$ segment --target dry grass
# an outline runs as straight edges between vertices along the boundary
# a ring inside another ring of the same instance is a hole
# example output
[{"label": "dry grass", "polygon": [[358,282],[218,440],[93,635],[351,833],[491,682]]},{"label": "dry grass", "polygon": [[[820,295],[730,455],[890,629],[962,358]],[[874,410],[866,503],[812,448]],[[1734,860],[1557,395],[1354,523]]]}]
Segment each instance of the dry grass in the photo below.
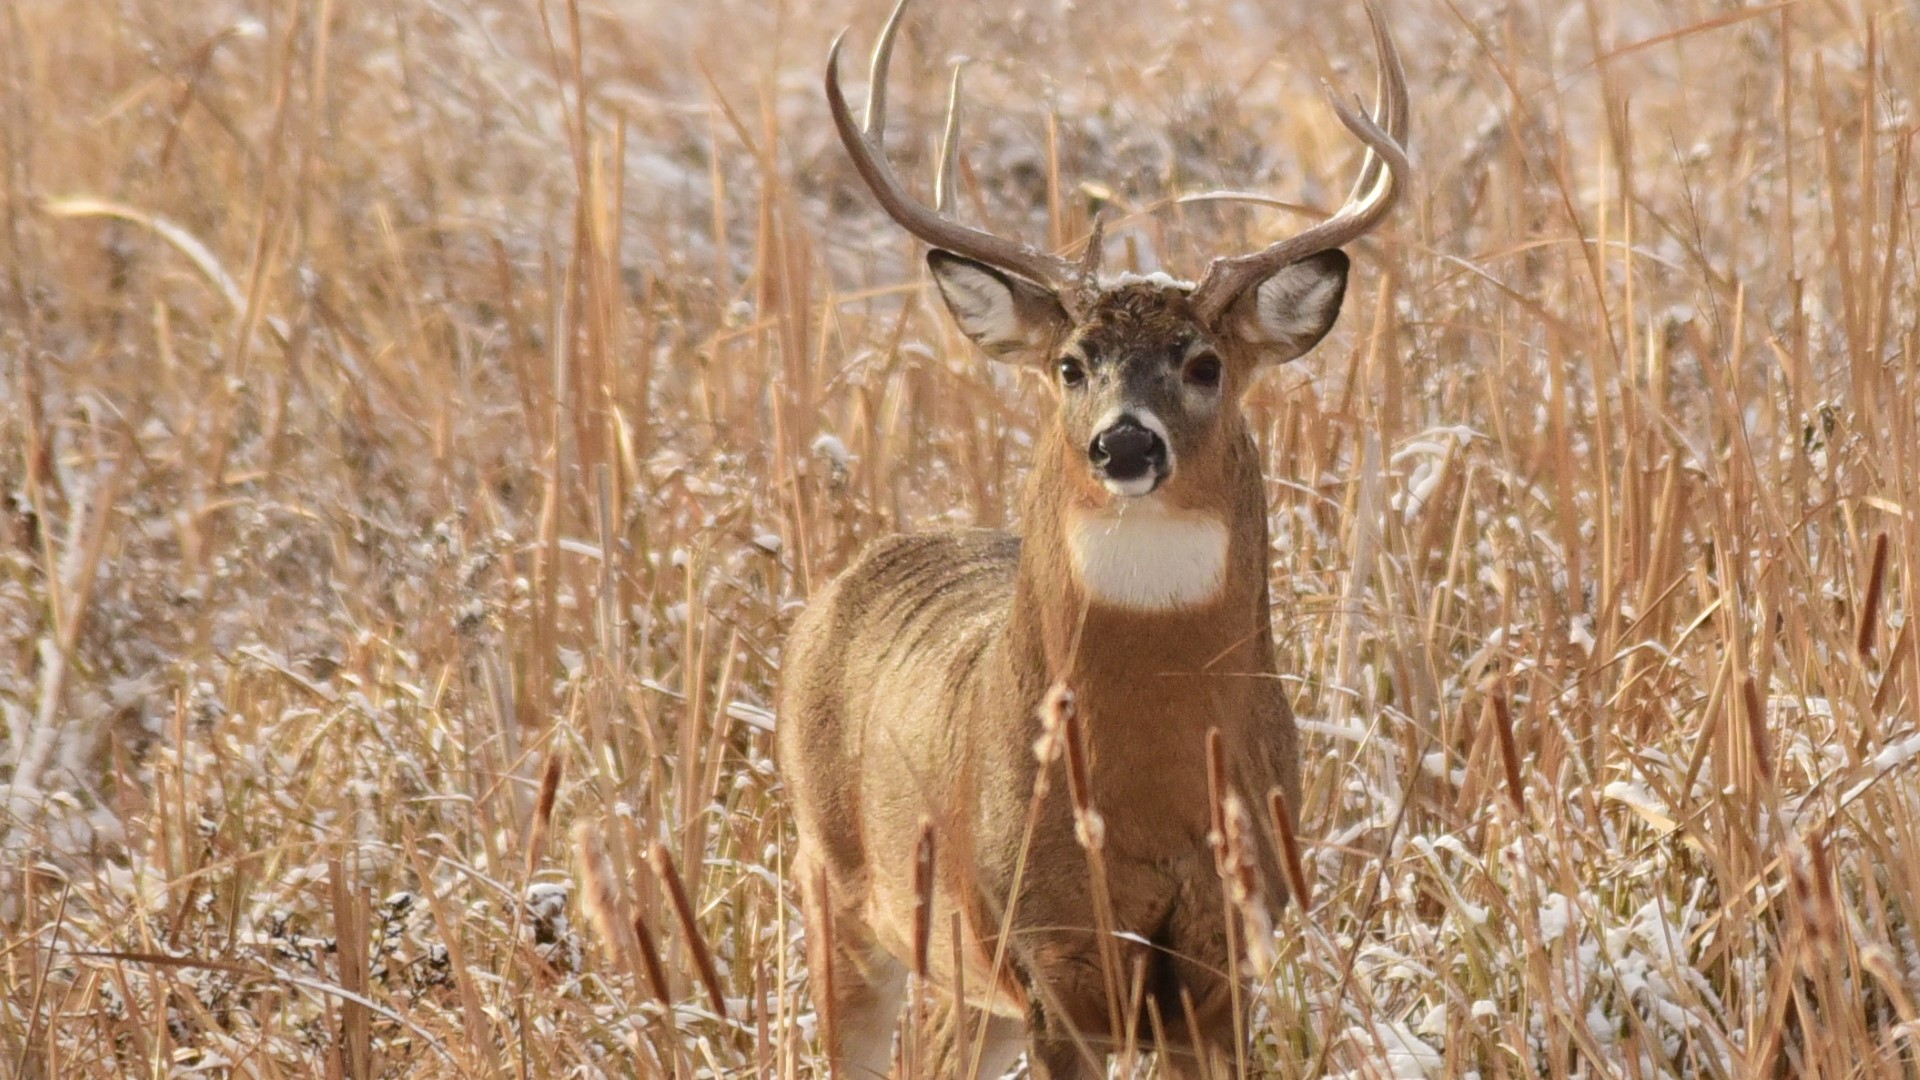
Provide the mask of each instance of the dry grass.
[{"label": "dry grass", "polygon": [[[0,865],[0,1066],[23,1076],[820,1074],[764,708],[793,611],[864,540],[891,529],[1008,521],[1043,394],[976,358],[929,304],[914,245],[880,220],[833,143],[817,81],[830,31],[881,19],[875,0],[771,9],[759,4],[11,0],[0,5],[0,717],[6,802]],[[1913,238],[1914,9],[1889,2],[1497,4],[1410,0],[1390,12],[1416,87],[1417,186],[1382,237],[1364,246],[1342,326],[1322,349],[1251,395],[1269,462],[1281,646],[1309,742],[1302,851],[1313,902],[1281,919],[1256,1011],[1255,1071],[1278,1076],[1837,1076],[1920,1075],[1920,322]],[[1230,185],[1328,206],[1353,154],[1314,81],[1364,85],[1369,54],[1358,4],[1035,4],[1017,16],[921,11],[896,65],[900,168],[927,175],[949,55],[972,54],[963,201],[974,218],[1064,244],[1104,201],[1118,257],[1194,274],[1203,255],[1299,224],[1280,211],[1168,205],[1166,196]]]}]

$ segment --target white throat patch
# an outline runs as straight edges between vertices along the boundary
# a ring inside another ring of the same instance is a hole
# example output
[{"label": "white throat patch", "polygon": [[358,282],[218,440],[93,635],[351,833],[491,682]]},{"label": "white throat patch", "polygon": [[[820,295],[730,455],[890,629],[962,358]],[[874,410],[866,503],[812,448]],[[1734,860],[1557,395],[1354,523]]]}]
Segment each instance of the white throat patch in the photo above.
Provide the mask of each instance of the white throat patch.
[{"label": "white throat patch", "polygon": [[1154,498],[1118,500],[1104,508],[1071,515],[1065,527],[1072,568],[1090,598],[1106,605],[1140,611],[1168,611],[1197,606],[1217,596],[1225,576],[1229,533],[1223,521],[1210,514],[1167,508]]}]

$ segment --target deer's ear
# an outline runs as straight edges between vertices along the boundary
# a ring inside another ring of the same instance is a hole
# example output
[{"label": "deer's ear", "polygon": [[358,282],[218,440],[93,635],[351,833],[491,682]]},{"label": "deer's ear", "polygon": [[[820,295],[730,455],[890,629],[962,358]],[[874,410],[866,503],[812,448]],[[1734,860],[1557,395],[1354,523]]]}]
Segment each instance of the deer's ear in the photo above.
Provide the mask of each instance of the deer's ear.
[{"label": "deer's ear", "polygon": [[1045,361],[1040,351],[1058,338],[1068,325],[1068,316],[1054,293],[1047,288],[1006,274],[983,263],[940,249],[931,249],[926,259],[943,299],[961,330],[995,359]]},{"label": "deer's ear", "polygon": [[1341,308],[1350,262],[1340,250],[1330,250],[1290,263],[1248,289],[1232,302],[1223,316],[1224,332],[1258,350],[1264,362],[1284,363],[1305,354],[1333,327]]}]

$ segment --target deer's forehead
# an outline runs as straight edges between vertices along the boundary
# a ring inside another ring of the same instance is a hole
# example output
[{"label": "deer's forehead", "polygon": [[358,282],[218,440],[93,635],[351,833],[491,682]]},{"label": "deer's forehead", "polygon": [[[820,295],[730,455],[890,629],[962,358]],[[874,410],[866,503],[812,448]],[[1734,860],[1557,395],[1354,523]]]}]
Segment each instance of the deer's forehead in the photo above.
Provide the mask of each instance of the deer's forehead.
[{"label": "deer's forehead", "polygon": [[1142,282],[1107,289],[1093,304],[1072,339],[1091,360],[1116,360],[1143,354],[1157,356],[1182,352],[1201,336],[1200,326],[1191,309],[1187,288]]}]

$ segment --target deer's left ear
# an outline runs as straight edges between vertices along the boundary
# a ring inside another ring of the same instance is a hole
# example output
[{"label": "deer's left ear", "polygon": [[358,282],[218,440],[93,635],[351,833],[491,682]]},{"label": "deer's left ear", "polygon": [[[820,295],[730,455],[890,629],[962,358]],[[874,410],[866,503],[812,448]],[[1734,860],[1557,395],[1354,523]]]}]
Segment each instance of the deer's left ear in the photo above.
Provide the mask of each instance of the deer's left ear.
[{"label": "deer's left ear", "polygon": [[1341,308],[1350,262],[1341,250],[1329,250],[1284,266],[1234,300],[1221,317],[1222,332],[1256,349],[1264,363],[1283,363],[1300,357],[1320,341],[1333,326]]}]

